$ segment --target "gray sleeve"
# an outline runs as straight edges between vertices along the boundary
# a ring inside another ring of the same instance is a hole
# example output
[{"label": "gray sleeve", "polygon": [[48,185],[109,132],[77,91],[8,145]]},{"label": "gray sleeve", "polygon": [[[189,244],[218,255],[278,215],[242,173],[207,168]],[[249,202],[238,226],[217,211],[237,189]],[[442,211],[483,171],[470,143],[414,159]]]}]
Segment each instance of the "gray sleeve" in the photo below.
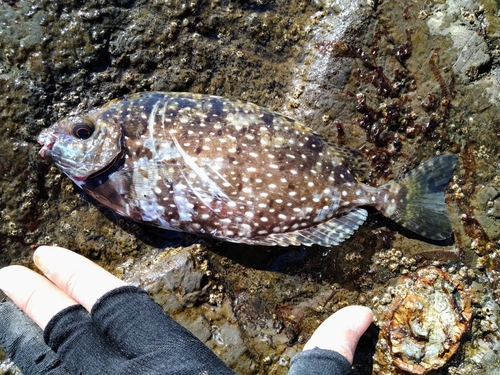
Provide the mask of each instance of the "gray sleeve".
[{"label": "gray sleeve", "polygon": [[323,349],[315,348],[313,349],[300,352],[292,358],[290,369],[287,375],[322,375],[326,374],[331,375],[344,375],[351,374],[351,366],[347,360],[340,354],[334,351]]},{"label": "gray sleeve", "polygon": [[8,356],[21,370],[26,375],[70,375],[70,373],[57,356],[45,343],[43,339],[43,332],[29,317],[10,301],[5,301],[0,303],[0,344],[5,350]]}]

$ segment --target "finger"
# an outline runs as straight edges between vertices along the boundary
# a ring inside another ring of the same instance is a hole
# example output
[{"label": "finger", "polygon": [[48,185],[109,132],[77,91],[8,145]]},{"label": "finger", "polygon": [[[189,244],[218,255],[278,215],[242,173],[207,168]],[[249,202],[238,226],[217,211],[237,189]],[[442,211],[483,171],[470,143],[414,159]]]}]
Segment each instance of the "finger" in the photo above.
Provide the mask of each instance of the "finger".
[{"label": "finger", "polygon": [[96,264],[82,256],[63,248],[52,246],[41,246],[34,252],[34,261],[38,268],[56,285],[69,296],[82,305],[89,312],[97,299],[109,291],[118,287],[126,285],[126,283],[112,275]]},{"label": "finger", "polygon": [[352,365],[354,353],[360,337],[364,333],[371,323],[373,317],[373,313],[369,308],[361,306],[348,306],[336,312],[323,322],[316,330],[310,339],[305,345],[303,350],[307,350],[317,348],[333,350],[343,355]]},{"label": "finger", "polygon": [[64,293],[48,280],[44,277],[27,268],[20,266],[9,266],[4,268],[0,269],[0,287],[9,298],[31,318],[40,328],[44,329],[48,321],[57,313],[67,307],[78,303]]}]

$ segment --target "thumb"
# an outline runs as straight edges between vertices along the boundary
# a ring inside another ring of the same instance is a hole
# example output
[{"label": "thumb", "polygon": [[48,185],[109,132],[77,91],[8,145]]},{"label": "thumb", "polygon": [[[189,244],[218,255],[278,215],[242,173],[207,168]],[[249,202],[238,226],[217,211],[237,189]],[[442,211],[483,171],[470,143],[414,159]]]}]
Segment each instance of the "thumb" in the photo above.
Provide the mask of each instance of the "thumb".
[{"label": "thumb", "polygon": [[373,314],[369,308],[361,306],[348,306],[336,312],[327,319],[318,327],[302,350],[308,350],[316,348],[334,350],[342,355],[352,364],[354,353],[359,339],[372,322]]}]

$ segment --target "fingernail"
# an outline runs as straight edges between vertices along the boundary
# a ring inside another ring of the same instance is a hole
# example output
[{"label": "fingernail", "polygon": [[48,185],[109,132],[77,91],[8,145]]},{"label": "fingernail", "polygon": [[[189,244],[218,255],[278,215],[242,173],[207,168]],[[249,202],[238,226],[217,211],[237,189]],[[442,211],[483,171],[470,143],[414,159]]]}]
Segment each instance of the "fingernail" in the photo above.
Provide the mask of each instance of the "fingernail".
[{"label": "fingernail", "polygon": [[43,260],[45,255],[47,251],[50,251],[50,246],[39,246],[35,251],[33,255],[33,259],[35,264],[39,270],[40,269],[43,273],[46,269],[46,267]]}]

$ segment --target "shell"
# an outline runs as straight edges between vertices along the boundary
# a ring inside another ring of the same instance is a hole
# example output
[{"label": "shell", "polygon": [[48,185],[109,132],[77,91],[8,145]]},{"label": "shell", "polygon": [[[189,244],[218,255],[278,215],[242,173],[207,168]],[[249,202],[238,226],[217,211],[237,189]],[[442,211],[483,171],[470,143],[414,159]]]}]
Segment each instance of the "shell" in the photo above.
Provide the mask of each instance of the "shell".
[{"label": "shell", "polygon": [[418,270],[411,275],[400,279],[397,288],[397,294],[385,318],[382,330],[380,331],[376,359],[380,363],[391,362],[398,369],[411,374],[425,374],[440,368],[446,364],[459,348],[460,342],[464,334],[469,328],[472,315],[471,302],[471,292],[465,288],[462,283],[452,280],[447,273],[435,267],[426,267]]}]

